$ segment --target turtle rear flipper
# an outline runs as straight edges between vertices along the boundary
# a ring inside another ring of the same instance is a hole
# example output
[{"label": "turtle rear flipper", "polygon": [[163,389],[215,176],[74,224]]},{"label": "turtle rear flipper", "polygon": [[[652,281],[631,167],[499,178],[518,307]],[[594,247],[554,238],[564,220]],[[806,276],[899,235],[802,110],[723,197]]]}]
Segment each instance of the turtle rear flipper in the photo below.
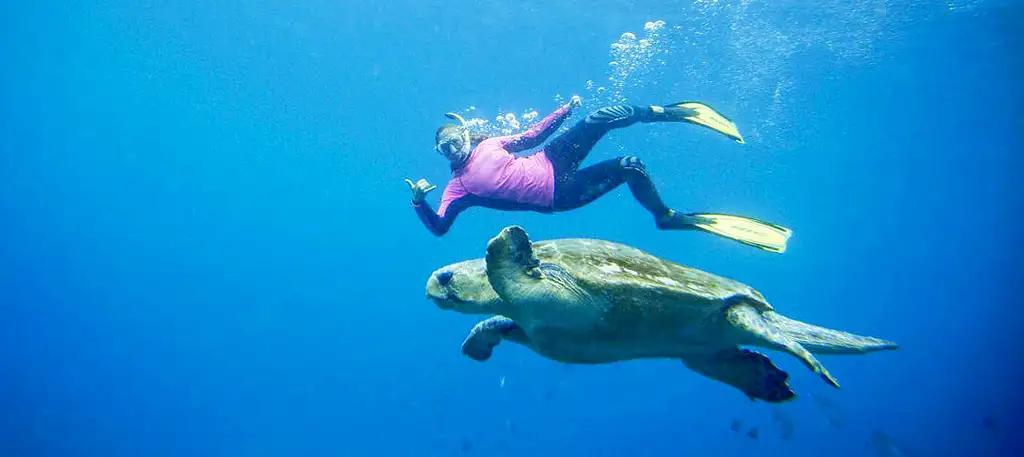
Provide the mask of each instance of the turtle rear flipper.
[{"label": "turtle rear flipper", "polygon": [[761,316],[761,312],[748,303],[741,301],[726,308],[725,313],[727,321],[735,328],[745,332],[754,337],[756,343],[786,351],[800,359],[807,367],[819,375],[827,383],[836,388],[840,387],[837,381],[811,353],[798,342],[775,326],[766,322]]},{"label": "turtle rear flipper", "polygon": [[692,355],[682,358],[683,363],[689,368],[703,375],[734,387],[742,391],[752,400],[760,399],[772,403],[780,403],[793,399],[795,394],[788,385],[789,374],[773,364],[769,358],[762,354],[744,349],[734,348],[710,354]]}]

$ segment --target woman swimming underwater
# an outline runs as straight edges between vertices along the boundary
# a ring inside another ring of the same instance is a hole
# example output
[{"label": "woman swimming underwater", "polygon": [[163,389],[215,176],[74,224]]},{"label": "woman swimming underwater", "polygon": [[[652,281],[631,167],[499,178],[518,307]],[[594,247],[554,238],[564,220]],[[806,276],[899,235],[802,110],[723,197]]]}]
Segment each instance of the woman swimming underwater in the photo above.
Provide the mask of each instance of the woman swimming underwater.
[{"label": "woman swimming underwater", "polygon": [[635,156],[617,157],[580,169],[581,164],[598,141],[609,131],[639,123],[664,122],[688,122],[708,127],[742,143],[743,139],[733,123],[710,107],[698,102],[687,102],[664,106],[617,105],[604,107],[592,112],[566,132],[557,136],[541,150],[526,156],[513,155],[542,145],[582,102],[577,95],[569,102],[523,133],[509,136],[487,137],[470,135],[462,116],[449,112],[446,116],[460,123],[444,125],[437,130],[435,148],[451,163],[452,177],[444,190],[436,213],[425,200],[425,195],[436,187],[424,179],[417,181],[405,180],[411,189],[413,207],[425,226],[438,237],[447,233],[459,213],[475,205],[502,210],[534,211],[543,213],[564,212],[585,206],[626,182],[635,198],[654,217],[656,226],[663,230],[702,230],[771,252],[783,253],[791,232],[787,228],[746,217],[712,213],[680,213],[667,207],[659,196],[643,162]]}]

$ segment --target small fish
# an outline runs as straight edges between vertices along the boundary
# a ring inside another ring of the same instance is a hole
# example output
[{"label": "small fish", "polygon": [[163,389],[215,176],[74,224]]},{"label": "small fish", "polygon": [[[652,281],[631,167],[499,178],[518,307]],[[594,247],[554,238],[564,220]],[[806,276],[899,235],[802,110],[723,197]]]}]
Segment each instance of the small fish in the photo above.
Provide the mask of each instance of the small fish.
[{"label": "small fish", "polygon": [[739,432],[742,427],[742,423],[741,421],[737,419],[733,419],[730,425],[730,430],[734,432]]},{"label": "small fish", "polygon": [[896,439],[887,433],[878,429],[872,431],[871,436],[865,445],[879,457],[906,457],[910,455],[903,444],[898,442]]},{"label": "small fish", "polygon": [[473,442],[469,439],[464,437],[461,441],[460,446],[460,451],[463,453],[467,453],[472,450],[474,446]]},{"label": "small fish", "polygon": [[840,429],[845,427],[847,423],[845,418],[838,414],[829,414],[826,420],[829,425],[834,428]]},{"label": "small fish", "polygon": [[792,419],[787,415],[778,409],[772,409],[772,417],[774,421],[779,427],[779,435],[781,439],[787,441],[793,438],[795,431],[795,425]]},{"label": "small fish", "polygon": [[839,409],[837,404],[830,399],[820,394],[815,393],[811,393],[810,396],[814,401],[821,409],[830,410],[835,410]]},{"label": "small fish", "polygon": [[752,427],[747,433],[747,436],[752,439],[757,440],[759,437],[759,431],[756,427]]},{"label": "small fish", "polygon": [[996,418],[991,415],[986,415],[982,420],[982,427],[987,430],[992,431],[996,431],[998,428],[998,424]]}]

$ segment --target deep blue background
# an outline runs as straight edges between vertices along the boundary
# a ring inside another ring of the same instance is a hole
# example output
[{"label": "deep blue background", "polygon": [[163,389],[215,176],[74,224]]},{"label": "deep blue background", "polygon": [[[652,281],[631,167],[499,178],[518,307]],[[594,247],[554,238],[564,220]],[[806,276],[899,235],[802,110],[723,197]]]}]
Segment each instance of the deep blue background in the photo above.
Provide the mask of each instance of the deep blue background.
[{"label": "deep blue background", "polygon": [[[874,429],[892,435],[915,455],[997,455],[1021,446],[1014,429],[1021,409],[1019,338],[1021,323],[1020,172],[1022,8],[1015,2],[823,3],[611,2],[300,1],[54,2],[41,0],[0,5],[0,456],[308,456],[585,455],[632,456],[773,454],[867,456],[864,444]],[[476,318],[440,311],[422,297],[428,272],[447,263],[481,255],[487,239],[512,222],[524,225],[534,238],[588,236],[626,242],[668,258],[752,284],[792,318],[896,340],[903,350],[857,357],[822,357],[845,389],[834,393],[788,355],[776,354],[799,393],[824,395],[839,409],[822,409],[808,398],[776,409],[797,425],[793,440],[780,440],[770,408],[664,360],[591,367],[562,366],[510,345],[485,365],[463,358],[457,347]],[[794,228],[790,251],[778,257],[699,233],[659,233],[625,189],[574,213],[549,215],[471,210],[444,239],[431,236],[411,212],[404,177],[446,181],[446,164],[430,148],[442,113],[474,105],[489,118],[501,109],[553,111],[554,96],[585,92],[585,80],[606,80],[609,43],[657,18],[668,22],[670,55],[628,96],[641,104],[703,99],[736,120],[749,142],[741,146],[690,125],[642,125],[612,135],[593,152],[596,158],[628,151],[645,159],[667,201],[678,208],[753,215]],[[733,418],[760,429],[758,441],[728,429]],[[827,425],[828,415],[843,415],[845,428]]]}]

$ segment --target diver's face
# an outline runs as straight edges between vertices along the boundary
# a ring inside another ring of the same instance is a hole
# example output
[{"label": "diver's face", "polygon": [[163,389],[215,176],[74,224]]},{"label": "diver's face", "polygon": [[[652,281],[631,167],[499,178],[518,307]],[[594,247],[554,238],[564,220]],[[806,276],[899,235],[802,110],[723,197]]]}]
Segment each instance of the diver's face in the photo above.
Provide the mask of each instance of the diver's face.
[{"label": "diver's face", "polygon": [[457,132],[453,132],[453,135],[445,139],[438,147],[439,152],[449,160],[454,163],[461,163],[469,156],[470,150],[470,138],[468,130],[464,128],[460,128]]}]

